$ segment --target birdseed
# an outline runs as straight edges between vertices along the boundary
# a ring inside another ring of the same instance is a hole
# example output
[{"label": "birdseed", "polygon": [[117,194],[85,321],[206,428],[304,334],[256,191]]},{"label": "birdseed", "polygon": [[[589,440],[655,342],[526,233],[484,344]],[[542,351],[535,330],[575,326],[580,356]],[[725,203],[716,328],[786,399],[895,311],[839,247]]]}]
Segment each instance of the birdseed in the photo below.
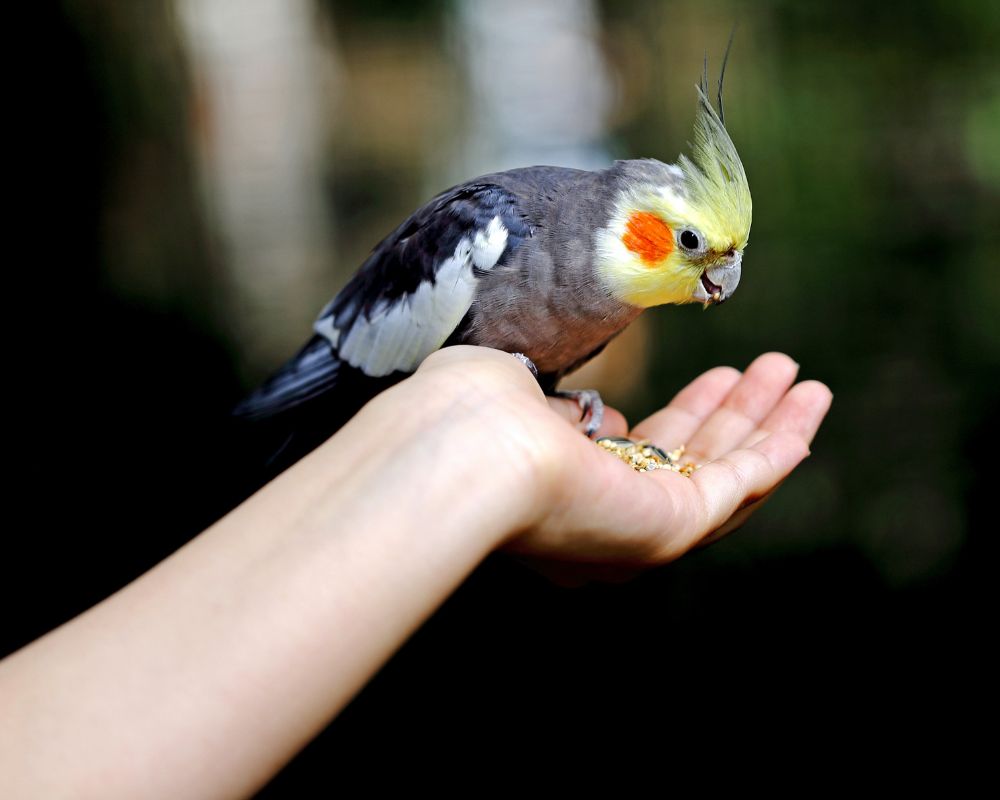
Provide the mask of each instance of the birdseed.
[{"label": "birdseed", "polygon": [[690,477],[699,466],[692,461],[681,462],[686,446],[682,445],[671,451],[665,451],[646,440],[634,441],[624,437],[602,437],[596,440],[596,444],[614,455],[639,472],[648,472],[657,469],[666,469]]}]

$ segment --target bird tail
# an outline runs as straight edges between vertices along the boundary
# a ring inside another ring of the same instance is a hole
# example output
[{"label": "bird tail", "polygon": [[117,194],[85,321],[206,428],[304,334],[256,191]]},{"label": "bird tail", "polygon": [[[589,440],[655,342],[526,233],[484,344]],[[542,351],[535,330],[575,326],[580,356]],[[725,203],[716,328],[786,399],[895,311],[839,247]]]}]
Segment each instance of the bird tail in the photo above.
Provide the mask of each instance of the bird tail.
[{"label": "bird tail", "polygon": [[233,409],[232,418],[237,447],[242,454],[246,496],[306,455],[335,433],[375,395],[405,377],[401,372],[380,378],[372,378],[342,360],[327,340],[317,334],[297,354]]},{"label": "bird tail", "polygon": [[232,475],[240,499],[247,497],[312,450],[339,428],[358,408],[340,411],[337,407],[347,398],[338,397],[337,382],[344,365],[327,340],[315,335],[300,351],[231,410],[231,428],[237,475]]},{"label": "bird tail", "polygon": [[233,409],[233,416],[246,421],[255,421],[267,419],[299,407],[331,391],[335,387],[342,363],[328,341],[317,334],[295,356]]}]

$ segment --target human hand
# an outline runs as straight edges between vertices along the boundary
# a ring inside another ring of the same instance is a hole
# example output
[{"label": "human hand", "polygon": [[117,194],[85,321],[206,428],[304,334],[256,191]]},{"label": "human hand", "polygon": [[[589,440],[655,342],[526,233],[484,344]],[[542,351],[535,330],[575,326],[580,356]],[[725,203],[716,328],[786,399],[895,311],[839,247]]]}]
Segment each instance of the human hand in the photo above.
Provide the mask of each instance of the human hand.
[{"label": "human hand", "polygon": [[809,452],[808,447],[829,407],[833,396],[823,383],[806,381],[793,385],[799,366],[782,353],[760,355],[743,373],[728,367],[713,368],[692,382],[665,407],[628,431],[624,417],[609,408],[599,434],[647,439],[667,450],[686,444],[685,458],[702,465],[690,478],[665,470],[639,474],[580,434],[576,404],[543,396],[529,372],[516,360],[503,353],[482,348],[458,347],[442,350],[426,361],[416,378],[441,379],[439,397],[454,394],[458,385],[468,407],[478,408],[485,438],[473,439],[473,452],[488,453],[491,472],[497,476],[505,469],[520,472],[522,479],[514,490],[530,500],[528,517],[505,539],[508,550],[549,560],[619,565],[646,566],[673,560],[698,544],[713,541],[740,526]]}]

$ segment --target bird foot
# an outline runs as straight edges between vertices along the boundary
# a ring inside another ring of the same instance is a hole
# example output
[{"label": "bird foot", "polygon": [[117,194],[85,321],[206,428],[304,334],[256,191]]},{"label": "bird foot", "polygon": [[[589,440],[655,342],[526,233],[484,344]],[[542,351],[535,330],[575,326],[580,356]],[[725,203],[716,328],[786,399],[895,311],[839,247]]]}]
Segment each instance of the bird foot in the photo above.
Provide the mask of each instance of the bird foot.
[{"label": "bird foot", "polygon": [[590,389],[582,390],[561,390],[556,392],[555,396],[575,401],[581,409],[581,421],[588,419],[585,431],[588,438],[593,438],[600,428],[603,421],[604,409],[604,403],[598,391]]},{"label": "bird foot", "polygon": [[[588,419],[585,432],[588,438],[593,438],[600,428],[603,421],[604,409],[604,403],[598,391],[589,389],[582,390],[553,391],[552,396],[571,400],[577,403],[581,411],[581,421]],[[516,352],[510,354],[525,365],[534,377],[538,378],[539,374],[537,367],[531,359],[522,353]]]}]

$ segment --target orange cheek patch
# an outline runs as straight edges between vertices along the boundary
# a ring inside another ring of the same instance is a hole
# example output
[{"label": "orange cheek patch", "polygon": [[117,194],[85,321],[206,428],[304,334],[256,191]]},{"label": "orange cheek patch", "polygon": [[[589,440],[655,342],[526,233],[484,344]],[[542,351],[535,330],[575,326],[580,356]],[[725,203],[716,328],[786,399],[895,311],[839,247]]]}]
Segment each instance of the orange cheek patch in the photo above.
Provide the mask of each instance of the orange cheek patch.
[{"label": "orange cheek patch", "polygon": [[654,266],[670,255],[674,248],[673,232],[658,216],[649,212],[634,212],[628,218],[622,240],[627,249],[638,255],[647,266]]}]

